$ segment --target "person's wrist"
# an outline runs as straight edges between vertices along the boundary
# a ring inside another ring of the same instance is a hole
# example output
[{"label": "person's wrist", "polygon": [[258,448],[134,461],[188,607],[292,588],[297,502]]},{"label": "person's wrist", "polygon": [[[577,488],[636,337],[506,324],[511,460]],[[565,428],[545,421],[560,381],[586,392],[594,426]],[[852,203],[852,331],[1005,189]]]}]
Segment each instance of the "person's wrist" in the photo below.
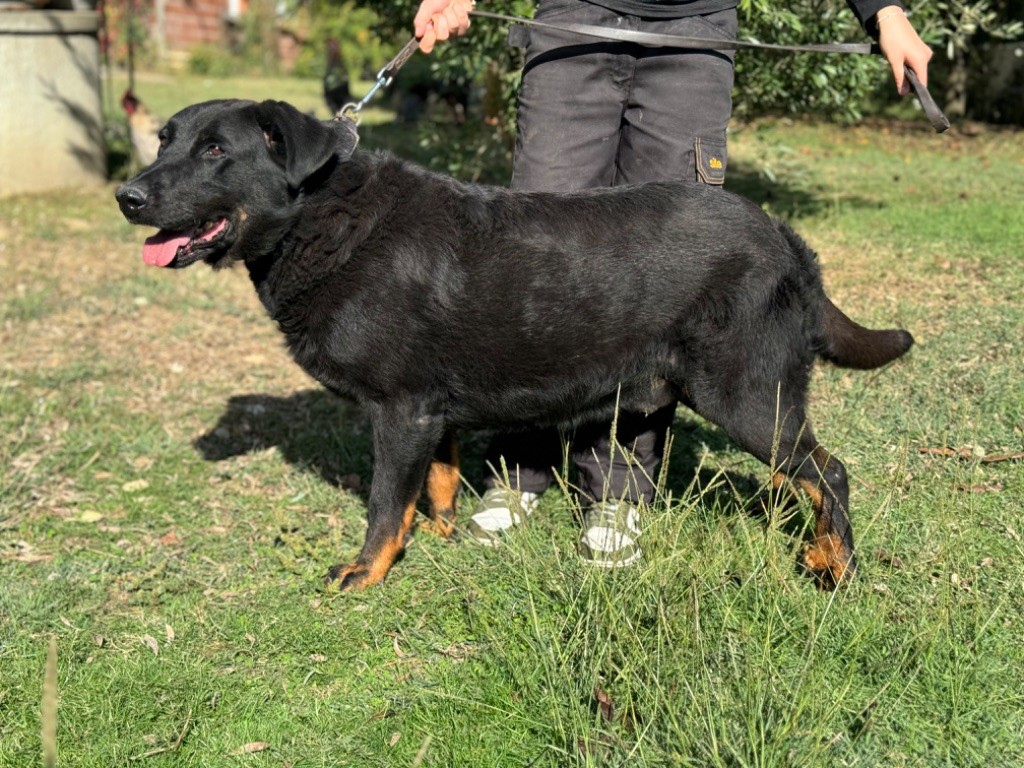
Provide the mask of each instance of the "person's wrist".
[{"label": "person's wrist", "polygon": [[887,8],[884,8],[875,15],[874,22],[876,28],[880,28],[881,22],[894,18],[898,18],[905,17],[905,11],[899,7],[891,7]]}]

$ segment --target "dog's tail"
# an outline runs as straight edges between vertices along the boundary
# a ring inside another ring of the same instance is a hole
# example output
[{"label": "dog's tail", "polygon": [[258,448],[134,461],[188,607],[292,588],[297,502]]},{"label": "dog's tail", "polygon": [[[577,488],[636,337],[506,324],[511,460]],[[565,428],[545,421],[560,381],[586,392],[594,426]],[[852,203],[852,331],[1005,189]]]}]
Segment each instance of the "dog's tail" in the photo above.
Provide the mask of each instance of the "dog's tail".
[{"label": "dog's tail", "polygon": [[842,367],[857,369],[873,369],[883,366],[905,354],[913,346],[914,340],[910,333],[901,329],[874,330],[863,327],[849,318],[826,296],[822,305],[822,319],[823,343],[819,353],[822,358]]},{"label": "dog's tail", "polygon": [[[863,327],[849,318],[825,295],[818,281],[818,290],[822,290],[820,305],[820,318],[811,319],[817,354],[822,358],[841,367],[856,369],[874,369],[889,363],[906,353],[915,341],[909,332],[901,329],[874,330]],[[776,227],[788,242],[792,253],[804,266],[804,273],[817,276],[819,272],[816,254],[790,227],[780,220],[775,220]]]}]

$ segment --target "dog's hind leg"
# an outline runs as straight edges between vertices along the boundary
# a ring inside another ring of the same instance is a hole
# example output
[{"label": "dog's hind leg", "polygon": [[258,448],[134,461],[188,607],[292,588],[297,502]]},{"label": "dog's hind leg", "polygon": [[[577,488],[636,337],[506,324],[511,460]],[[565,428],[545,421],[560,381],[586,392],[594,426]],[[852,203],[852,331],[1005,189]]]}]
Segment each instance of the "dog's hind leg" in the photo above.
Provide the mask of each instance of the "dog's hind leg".
[{"label": "dog's hind leg", "polygon": [[418,414],[414,408],[404,404],[397,407],[376,406],[371,410],[374,438],[374,472],[368,508],[368,528],[364,544],[356,560],[352,563],[333,566],[325,577],[326,583],[336,582],[341,589],[364,588],[382,580],[404,548],[412,529],[418,499],[431,458],[444,432],[443,418]]},{"label": "dog's hind leg", "polygon": [[[806,421],[802,405],[796,405],[802,398],[767,396],[758,401],[757,411],[752,406],[754,399],[747,399],[743,407],[730,414],[715,413],[713,418],[741,447],[774,469],[773,484],[778,489],[785,476],[811,500],[815,518],[813,538],[804,548],[803,565],[823,589],[831,589],[854,575],[856,567],[853,551],[853,535],[848,513],[849,488],[845,466],[817,443],[810,426]],[[789,403],[777,410],[759,405],[775,402]]]},{"label": "dog's hind leg", "polygon": [[460,483],[458,448],[455,434],[448,430],[439,444],[428,472],[426,487],[429,504],[430,527],[433,531],[446,538],[450,537],[455,527],[457,497]]}]

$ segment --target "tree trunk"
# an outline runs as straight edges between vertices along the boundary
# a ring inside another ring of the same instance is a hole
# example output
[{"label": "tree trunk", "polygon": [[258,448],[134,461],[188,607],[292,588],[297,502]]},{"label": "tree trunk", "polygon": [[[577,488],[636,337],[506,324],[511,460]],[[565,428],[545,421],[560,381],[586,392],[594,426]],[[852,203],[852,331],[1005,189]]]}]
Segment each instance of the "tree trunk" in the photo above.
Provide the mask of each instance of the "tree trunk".
[{"label": "tree trunk", "polygon": [[268,73],[276,73],[278,69],[279,59],[276,22],[276,0],[253,0],[251,8],[256,20],[255,26],[261,54],[261,61],[264,71]]},{"label": "tree trunk", "polygon": [[962,119],[966,115],[968,83],[968,69],[966,63],[966,57],[963,50],[957,49],[952,60],[945,91],[945,113],[952,119]]}]

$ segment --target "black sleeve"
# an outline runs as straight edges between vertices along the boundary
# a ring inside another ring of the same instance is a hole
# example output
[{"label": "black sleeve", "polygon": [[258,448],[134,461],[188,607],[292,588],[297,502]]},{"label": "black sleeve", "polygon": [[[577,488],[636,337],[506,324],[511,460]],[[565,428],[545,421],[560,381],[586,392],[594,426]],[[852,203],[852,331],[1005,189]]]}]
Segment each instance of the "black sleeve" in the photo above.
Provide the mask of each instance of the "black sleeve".
[{"label": "black sleeve", "polygon": [[871,37],[877,39],[878,35],[878,30],[873,20],[874,15],[882,8],[890,6],[897,6],[905,10],[904,4],[899,0],[845,0],[856,16],[861,25]]}]

